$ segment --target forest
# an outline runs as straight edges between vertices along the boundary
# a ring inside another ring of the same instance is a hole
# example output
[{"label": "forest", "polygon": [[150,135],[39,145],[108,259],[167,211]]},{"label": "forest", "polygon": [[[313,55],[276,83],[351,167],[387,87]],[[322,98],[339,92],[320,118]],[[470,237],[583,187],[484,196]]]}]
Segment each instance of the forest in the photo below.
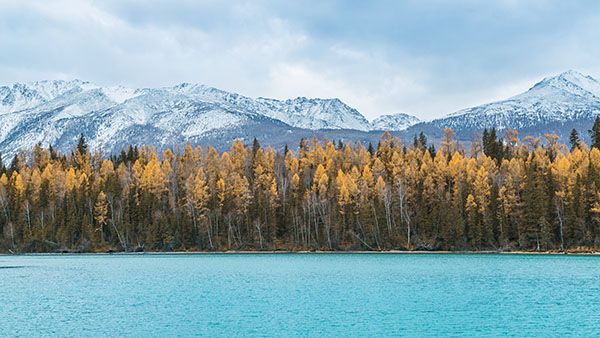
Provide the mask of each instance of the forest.
[{"label": "forest", "polygon": [[0,250],[6,252],[221,251],[230,250],[431,250],[476,251],[582,251],[599,249],[600,242],[600,119],[595,120],[590,148],[581,141],[576,130],[572,132],[569,146],[559,144],[556,135],[545,135],[545,139],[526,137],[520,140],[516,131],[507,129],[501,139],[492,128],[475,137],[467,150],[447,128],[438,149],[427,143],[427,137],[422,133],[406,144],[384,132],[378,145],[302,139],[296,151],[286,149],[282,152],[257,144],[245,145],[238,139],[233,142],[229,151],[220,153],[213,147],[188,146],[158,153],[151,147],[130,147],[109,157],[88,148],[83,134],[68,155],[37,146],[32,151],[20,151],[8,165],[0,163]]}]

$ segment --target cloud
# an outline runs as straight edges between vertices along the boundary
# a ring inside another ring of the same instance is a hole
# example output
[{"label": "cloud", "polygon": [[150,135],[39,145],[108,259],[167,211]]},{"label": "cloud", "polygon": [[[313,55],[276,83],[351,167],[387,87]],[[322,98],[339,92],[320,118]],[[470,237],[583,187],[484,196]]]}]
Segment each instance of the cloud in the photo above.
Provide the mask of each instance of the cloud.
[{"label": "cloud", "polygon": [[232,0],[228,1],[119,1],[61,0],[57,1],[0,1],[0,77],[5,84],[51,78],[79,78],[105,85],[121,84],[135,87],[166,86],[182,82],[202,83],[251,96],[286,98],[299,96],[322,97],[338,97],[371,119],[382,113],[409,112],[423,118],[432,118],[469,106],[507,97],[526,89],[539,79],[571,68],[596,76],[600,75],[600,42],[596,32],[600,22],[600,2],[515,1],[480,2],[467,0],[454,2],[438,1],[322,1],[284,2]]}]

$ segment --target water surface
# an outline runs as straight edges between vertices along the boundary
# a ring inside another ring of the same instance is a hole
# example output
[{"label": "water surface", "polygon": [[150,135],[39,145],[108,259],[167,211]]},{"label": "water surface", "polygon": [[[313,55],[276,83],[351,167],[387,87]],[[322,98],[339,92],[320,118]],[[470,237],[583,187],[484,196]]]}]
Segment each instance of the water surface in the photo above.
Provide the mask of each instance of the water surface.
[{"label": "water surface", "polygon": [[600,257],[587,256],[351,254],[217,254],[213,255],[81,255],[49,256],[0,256],[0,336],[114,337],[187,336],[231,337],[252,336],[302,337],[479,336],[549,337],[570,336],[582,337],[600,336]]}]

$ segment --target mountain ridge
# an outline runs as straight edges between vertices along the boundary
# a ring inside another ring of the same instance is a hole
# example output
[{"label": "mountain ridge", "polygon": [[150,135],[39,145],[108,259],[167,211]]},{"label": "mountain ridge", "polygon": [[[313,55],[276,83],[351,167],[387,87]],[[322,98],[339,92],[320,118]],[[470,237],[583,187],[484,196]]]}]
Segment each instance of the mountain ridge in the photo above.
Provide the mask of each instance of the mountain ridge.
[{"label": "mountain ridge", "polygon": [[111,153],[130,144],[149,144],[162,148],[191,143],[206,144],[210,141],[222,146],[239,136],[249,143],[254,136],[276,147],[294,143],[312,135],[348,141],[375,142],[383,130],[389,130],[406,140],[423,131],[433,143],[439,142],[444,128],[451,127],[460,139],[467,142],[475,132],[494,127],[498,130],[515,129],[528,135],[539,136],[549,132],[557,133],[564,142],[571,128],[585,128],[600,112],[600,82],[592,77],[570,70],[551,77],[547,77],[536,83],[526,91],[503,100],[463,109],[430,121],[421,121],[416,117],[402,113],[382,115],[370,122],[360,112],[336,98],[330,99],[300,97],[283,100],[260,97],[254,98],[200,84],[183,83],[168,87],[131,89],[122,86],[104,87],[83,80],[47,80],[15,84],[0,87],[0,152],[4,157],[12,156],[20,149],[31,149],[35,144],[50,145],[67,152],[76,141],[79,134],[83,132],[89,140],[90,145]]},{"label": "mountain ridge", "polygon": [[592,121],[600,112],[600,82],[588,75],[587,76],[572,70],[570,70],[552,77],[547,77],[535,84],[525,92],[513,96],[507,99],[488,103],[482,105],[466,108],[437,119],[412,126],[408,130],[414,132],[419,128],[438,128],[433,134],[440,134],[444,127],[451,127],[463,140],[467,140],[475,132],[480,132],[485,128],[495,128],[500,131],[508,129],[523,130],[529,130],[537,126],[538,132],[534,132],[535,136],[543,136],[545,125],[560,123],[564,123],[565,127],[560,130],[560,137],[564,141],[571,129],[568,129],[569,121]]},{"label": "mountain ridge", "polygon": [[281,100],[262,98],[255,99],[204,85],[184,83],[169,87],[130,89],[122,86],[102,87],[83,80],[45,80],[0,87],[0,153],[7,157],[15,154],[18,149],[31,149],[35,144],[52,145],[58,150],[68,151],[71,144],[75,143],[78,135],[82,132],[88,137],[90,146],[104,149],[109,152],[116,151],[129,144],[151,144],[160,148],[193,142],[201,143],[207,138],[215,140],[214,135],[220,134],[226,139],[233,139],[232,135],[261,135],[268,141],[274,138],[287,139],[285,135],[291,133],[306,135],[316,132],[342,139],[347,130],[358,131],[364,141],[375,139],[369,133],[372,125],[364,116],[338,99],[300,98]]}]

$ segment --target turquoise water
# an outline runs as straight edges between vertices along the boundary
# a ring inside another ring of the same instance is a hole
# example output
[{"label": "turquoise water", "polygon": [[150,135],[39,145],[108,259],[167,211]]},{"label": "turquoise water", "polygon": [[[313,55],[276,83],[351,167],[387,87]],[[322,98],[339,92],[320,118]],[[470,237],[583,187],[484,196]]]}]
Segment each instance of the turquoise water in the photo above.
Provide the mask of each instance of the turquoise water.
[{"label": "turquoise water", "polygon": [[600,257],[579,256],[333,254],[250,254],[244,255],[118,255],[30,256],[0,256],[0,336],[113,337],[117,336],[148,337],[186,336],[231,337],[254,336],[299,337],[494,336],[583,337],[600,336]]}]

